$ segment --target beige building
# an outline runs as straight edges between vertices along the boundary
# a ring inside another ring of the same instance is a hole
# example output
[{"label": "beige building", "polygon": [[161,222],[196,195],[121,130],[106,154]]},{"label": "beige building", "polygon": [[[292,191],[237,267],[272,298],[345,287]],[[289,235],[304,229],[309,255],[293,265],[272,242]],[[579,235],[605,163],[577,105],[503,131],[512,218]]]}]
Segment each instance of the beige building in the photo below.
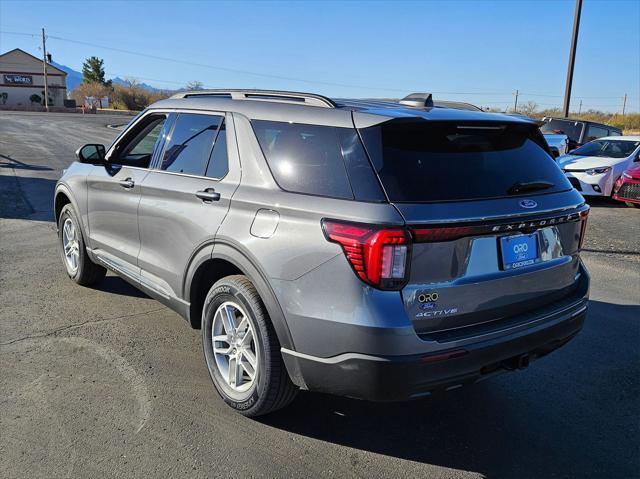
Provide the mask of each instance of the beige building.
[{"label": "beige building", "polygon": [[[44,76],[42,60],[18,48],[0,55],[0,105],[24,107],[39,105],[31,101],[32,95],[37,94],[41,99],[41,105],[44,98]],[[66,97],[66,73],[47,63],[48,93],[52,106],[62,106]]]}]

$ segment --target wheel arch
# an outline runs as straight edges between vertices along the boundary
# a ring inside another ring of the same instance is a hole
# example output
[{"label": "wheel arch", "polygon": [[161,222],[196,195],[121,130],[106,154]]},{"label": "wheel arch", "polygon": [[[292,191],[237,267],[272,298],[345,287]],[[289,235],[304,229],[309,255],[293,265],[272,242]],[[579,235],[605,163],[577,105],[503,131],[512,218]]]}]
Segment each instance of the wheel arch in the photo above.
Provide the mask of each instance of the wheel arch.
[{"label": "wheel arch", "polygon": [[83,236],[86,242],[87,237],[85,221],[83,213],[80,209],[76,200],[70,189],[65,184],[58,184],[55,190],[54,197],[54,221],[57,232],[59,216],[65,205],[71,204],[75,211],[78,218]]},{"label": "wheel arch", "polygon": [[245,275],[255,287],[268,313],[282,347],[294,350],[292,338],[281,307],[265,276],[253,262],[246,255],[230,244],[222,243],[216,243],[210,256],[196,255],[187,273],[185,281],[184,298],[190,303],[188,320],[192,327],[196,329],[200,328],[202,311],[204,300],[210,288],[215,282],[224,277],[235,274]]}]

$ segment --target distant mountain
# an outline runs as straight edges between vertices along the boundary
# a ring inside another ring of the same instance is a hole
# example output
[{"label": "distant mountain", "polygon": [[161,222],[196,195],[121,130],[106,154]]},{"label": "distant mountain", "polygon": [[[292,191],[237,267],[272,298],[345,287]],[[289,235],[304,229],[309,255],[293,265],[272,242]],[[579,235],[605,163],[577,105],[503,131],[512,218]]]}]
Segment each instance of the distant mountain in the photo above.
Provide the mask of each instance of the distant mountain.
[{"label": "distant mountain", "polygon": [[[156,92],[167,91],[165,90],[156,88],[148,84],[141,82],[137,85],[144,89],[151,92],[158,93]],[[119,77],[117,77],[112,79],[112,84],[115,85],[122,85],[126,86],[128,84],[127,81]]]},{"label": "distant mountain", "polygon": [[53,61],[52,60],[51,65],[62,70],[67,73],[66,81],[67,91],[71,91],[77,87],[83,80],[83,76],[81,72],[76,71],[71,68]]},{"label": "distant mountain", "polygon": [[[71,91],[77,87],[82,82],[83,78],[82,73],[64,65],[52,61],[51,65],[67,73],[66,81],[67,91]],[[156,93],[158,92],[167,91],[168,90],[159,89],[145,83],[139,83],[140,87],[148,91]],[[119,77],[117,77],[112,79],[113,85],[127,85],[127,81]]]}]

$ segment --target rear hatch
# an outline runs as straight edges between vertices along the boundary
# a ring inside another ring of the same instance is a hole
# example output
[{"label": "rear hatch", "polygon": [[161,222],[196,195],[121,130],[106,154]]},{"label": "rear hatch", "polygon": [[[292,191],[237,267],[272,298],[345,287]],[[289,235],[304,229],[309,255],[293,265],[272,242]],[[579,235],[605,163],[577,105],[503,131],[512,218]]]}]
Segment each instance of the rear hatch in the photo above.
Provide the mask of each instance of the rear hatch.
[{"label": "rear hatch", "polygon": [[581,195],[574,190],[549,154],[545,141],[535,124],[520,121],[440,122],[417,119],[398,119],[360,130],[363,141],[389,200],[403,216],[412,233],[413,240],[408,284],[401,290],[405,307],[417,331],[426,334],[457,329],[515,316],[559,300],[571,294],[579,272],[578,252],[588,209]]}]

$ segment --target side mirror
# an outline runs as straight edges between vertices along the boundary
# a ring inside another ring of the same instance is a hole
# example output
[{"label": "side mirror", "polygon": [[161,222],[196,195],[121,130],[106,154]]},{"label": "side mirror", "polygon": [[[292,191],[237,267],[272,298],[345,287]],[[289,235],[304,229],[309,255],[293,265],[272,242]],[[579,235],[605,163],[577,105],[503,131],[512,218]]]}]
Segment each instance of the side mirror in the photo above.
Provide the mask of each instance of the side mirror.
[{"label": "side mirror", "polygon": [[76,155],[80,163],[97,164],[101,164],[105,163],[105,158],[106,150],[104,145],[100,144],[86,144],[80,148],[76,151]]}]

